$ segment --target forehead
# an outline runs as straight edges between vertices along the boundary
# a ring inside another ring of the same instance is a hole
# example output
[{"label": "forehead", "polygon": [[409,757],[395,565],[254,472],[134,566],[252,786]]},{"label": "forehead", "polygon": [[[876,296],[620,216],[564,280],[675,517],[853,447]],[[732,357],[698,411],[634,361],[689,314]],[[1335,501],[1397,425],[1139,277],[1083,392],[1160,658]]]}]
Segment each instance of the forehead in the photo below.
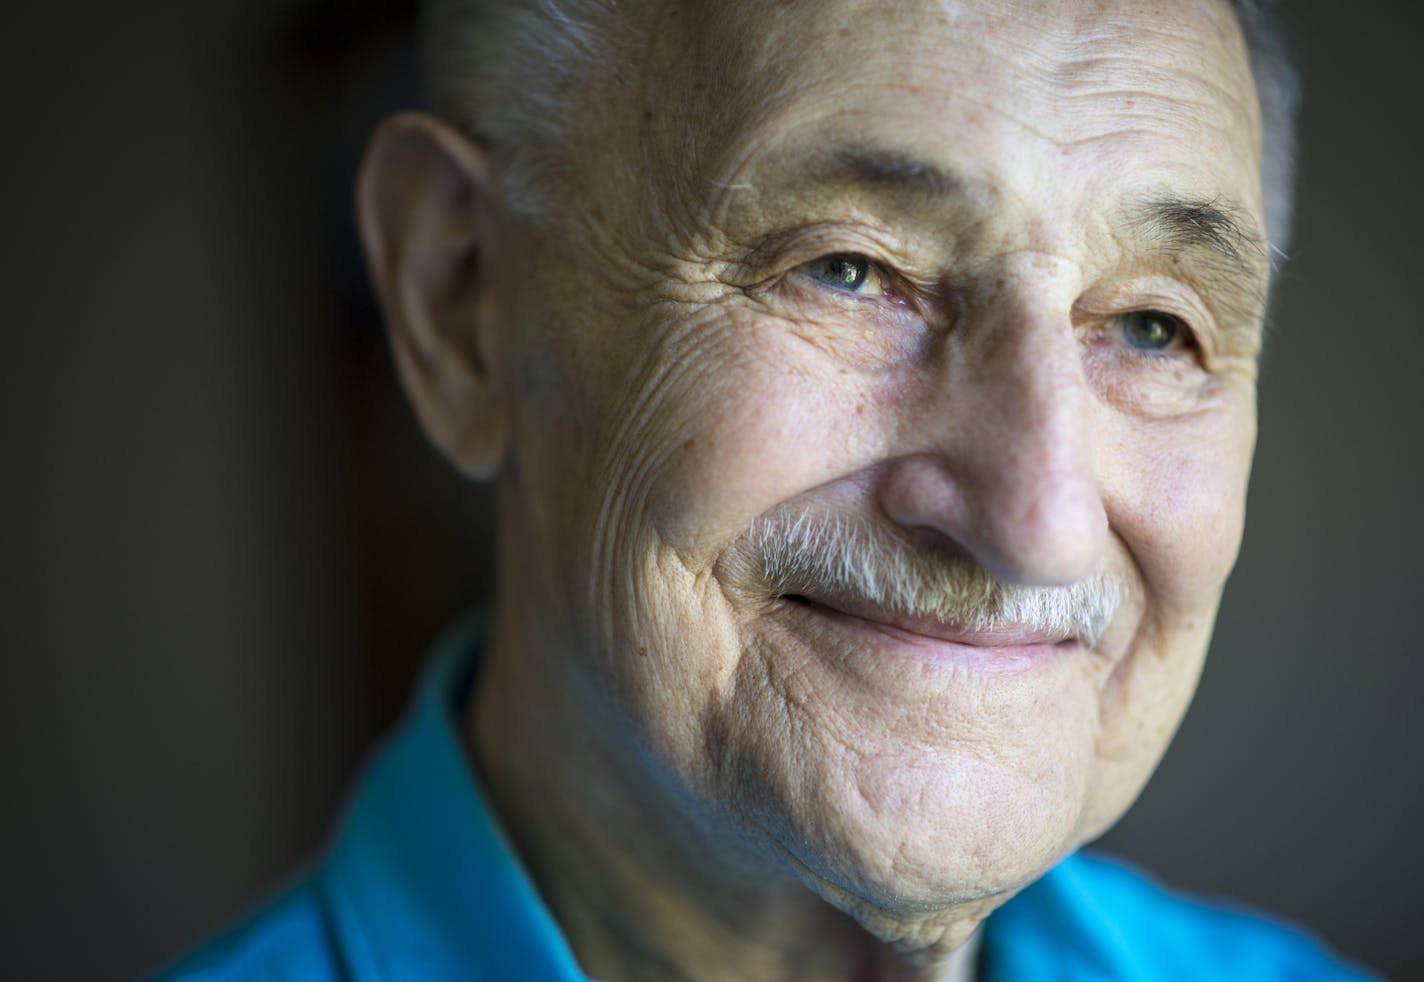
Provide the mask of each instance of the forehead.
[{"label": "forehead", "polygon": [[[1247,55],[1233,14],[1218,0],[1058,2],[951,2],[947,0],[814,0],[707,2],[661,20],[666,49],[681,71],[657,74],[662,126],[663,170],[677,174],[680,192],[705,191],[724,205],[723,187],[741,188],[742,207],[767,208],[786,196],[784,187],[763,198],[766,182],[819,156],[864,149],[953,176],[965,197],[992,198],[995,208],[1037,213],[1113,198],[1120,202],[1167,188],[1199,201],[1224,197],[1250,215],[1259,215],[1259,118]],[[687,79],[687,87],[661,84],[669,77]]]}]

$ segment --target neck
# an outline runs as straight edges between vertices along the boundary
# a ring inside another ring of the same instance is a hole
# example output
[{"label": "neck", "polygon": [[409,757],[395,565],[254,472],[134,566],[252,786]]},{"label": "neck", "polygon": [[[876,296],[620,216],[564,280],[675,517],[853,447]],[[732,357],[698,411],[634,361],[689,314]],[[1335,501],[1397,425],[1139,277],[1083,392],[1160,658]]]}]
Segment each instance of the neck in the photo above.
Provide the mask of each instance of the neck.
[{"label": "neck", "polygon": [[586,974],[603,979],[872,980],[963,982],[972,979],[976,937],[965,927],[960,945],[933,957],[904,954],[816,895],[781,865],[738,836],[704,820],[659,785],[647,761],[621,733],[625,726],[570,683],[571,669],[541,639],[508,629],[514,621],[501,617],[484,657],[479,684],[466,709],[466,735],[491,801]]}]

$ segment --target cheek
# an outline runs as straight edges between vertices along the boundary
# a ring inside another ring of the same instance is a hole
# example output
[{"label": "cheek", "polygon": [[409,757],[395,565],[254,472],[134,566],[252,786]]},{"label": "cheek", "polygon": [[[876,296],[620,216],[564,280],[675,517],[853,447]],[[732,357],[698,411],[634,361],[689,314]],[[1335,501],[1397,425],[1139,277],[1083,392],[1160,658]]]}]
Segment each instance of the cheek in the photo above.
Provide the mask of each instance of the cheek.
[{"label": "cheek", "polygon": [[728,693],[738,688],[736,673],[744,661],[746,611],[729,603],[713,570],[727,547],[757,517],[785,500],[860,471],[884,453],[886,418],[875,411],[874,380],[821,358],[814,348],[764,322],[700,324],[694,346],[680,346],[677,366],[697,365],[674,376],[654,370],[641,373],[662,383],[624,396],[628,410],[611,413],[599,429],[608,432],[606,473],[632,475],[632,479],[600,484],[599,496],[607,499],[592,565],[600,597],[588,616],[605,621],[600,632],[608,652],[638,651],[640,658],[610,658],[604,669],[649,744],[667,757],[675,771],[691,776],[706,768],[704,739]]},{"label": "cheek", "polygon": [[678,440],[660,462],[648,496],[651,523],[662,541],[688,558],[708,561],[752,520],[780,502],[870,466],[884,450],[886,437],[879,422],[882,401],[871,380],[808,356],[807,346],[793,337],[781,337],[750,351],[737,352],[723,362],[726,368],[706,375],[704,385],[671,401],[667,412],[678,416]]},{"label": "cheek", "polygon": [[1110,521],[1141,572],[1148,605],[1162,613],[1195,616],[1214,607],[1238,553],[1244,518],[1246,490],[1254,441],[1254,416],[1249,398],[1241,398],[1224,407],[1185,418],[1158,421],[1124,420],[1111,444],[1115,449],[1105,463],[1105,501]]},{"label": "cheek", "polygon": [[[757,516],[790,497],[854,471],[881,451],[866,381],[857,374],[818,360],[814,349],[763,320],[726,318],[666,326],[653,343],[625,352],[624,366],[584,401],[589,433],[588,465],[571,467],[560,491],[575,511],[571,536],[580,543],[564,570],[607,659],[604,669],[644,728],[681,727],[654,737],[655,746],[681,747],[704,708],[701,704],[725,687],[739,650],[734,616],[710,572],[729,543]],[[618,661],[612,653],[631,651],[642,657]]]},{"label": "cheek", "polygon": [[1249,394],[1217,411],[1143,424],[1141,420],[1121,421],[1105,466],[1105,491],[1111,524],[1140,573],[1142,609],[1126,651],[1100,696],[1095,784],[1084,818],[1084,834],[1093,836],[1115,820],[1134,799],[1169,742],[1193,692],[1209,640],[1218,600],[1239,548],[1254,430],[1254,415]]}]

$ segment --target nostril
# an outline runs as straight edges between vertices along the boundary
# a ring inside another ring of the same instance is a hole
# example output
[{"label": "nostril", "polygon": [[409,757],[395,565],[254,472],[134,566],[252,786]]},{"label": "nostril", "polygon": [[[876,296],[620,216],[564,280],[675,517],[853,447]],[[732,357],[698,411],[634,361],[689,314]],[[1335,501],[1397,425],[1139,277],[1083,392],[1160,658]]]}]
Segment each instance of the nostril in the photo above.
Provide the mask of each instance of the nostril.
[{"label": "nostril", "polygon": [[1065,462],[1063,448],[1020,447],[969,450],[959,455],[921,455],[896,460],[883,475],[877,494],[880,506],[889,519],[918,538],[932,532],[1005,581],[1026,585],[1052,586],[1074,582],[1096,569],[1106,541],[1106,517],[1095,479],[1085,457]]}]

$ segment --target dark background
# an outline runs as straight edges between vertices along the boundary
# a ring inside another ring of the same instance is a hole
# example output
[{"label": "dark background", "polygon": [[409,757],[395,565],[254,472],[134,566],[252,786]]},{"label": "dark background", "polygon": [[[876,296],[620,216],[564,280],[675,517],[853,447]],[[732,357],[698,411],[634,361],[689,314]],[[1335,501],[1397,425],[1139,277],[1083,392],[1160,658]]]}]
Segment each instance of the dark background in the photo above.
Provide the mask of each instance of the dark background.
[{"label": "dark background", "polygon": [[[304,0],[157,0],[147,4],[12,4],[0,44],[3,203],[0,509],[0,711],[4,908],[0,913],[0,974],[13,979],[126,979],[149,971],[270,891],[319,840],[364,751],[402,704],[410,675],[435,631],[488,588],[486,494],[459,481],[425,446],[397,393],[357,253],[348,200],[364,135],[384,113],[418,102],[408,3]],[[1336,947],[1399,978],[1424,977],[1415,888],[1424,869],[1421,722],[1424,523],[1418,505],[1424,394],[1424,331],[1421,327],[1419,16],[1404,4],[1289,2],[1288,21],[1306,78],[1300,219],[1261,390],[1261,433],[1244,554],[1227,594],[1201,693],[1156,780],[1107,843],[1184,888],[1235,897],[1311,925]]]}]

